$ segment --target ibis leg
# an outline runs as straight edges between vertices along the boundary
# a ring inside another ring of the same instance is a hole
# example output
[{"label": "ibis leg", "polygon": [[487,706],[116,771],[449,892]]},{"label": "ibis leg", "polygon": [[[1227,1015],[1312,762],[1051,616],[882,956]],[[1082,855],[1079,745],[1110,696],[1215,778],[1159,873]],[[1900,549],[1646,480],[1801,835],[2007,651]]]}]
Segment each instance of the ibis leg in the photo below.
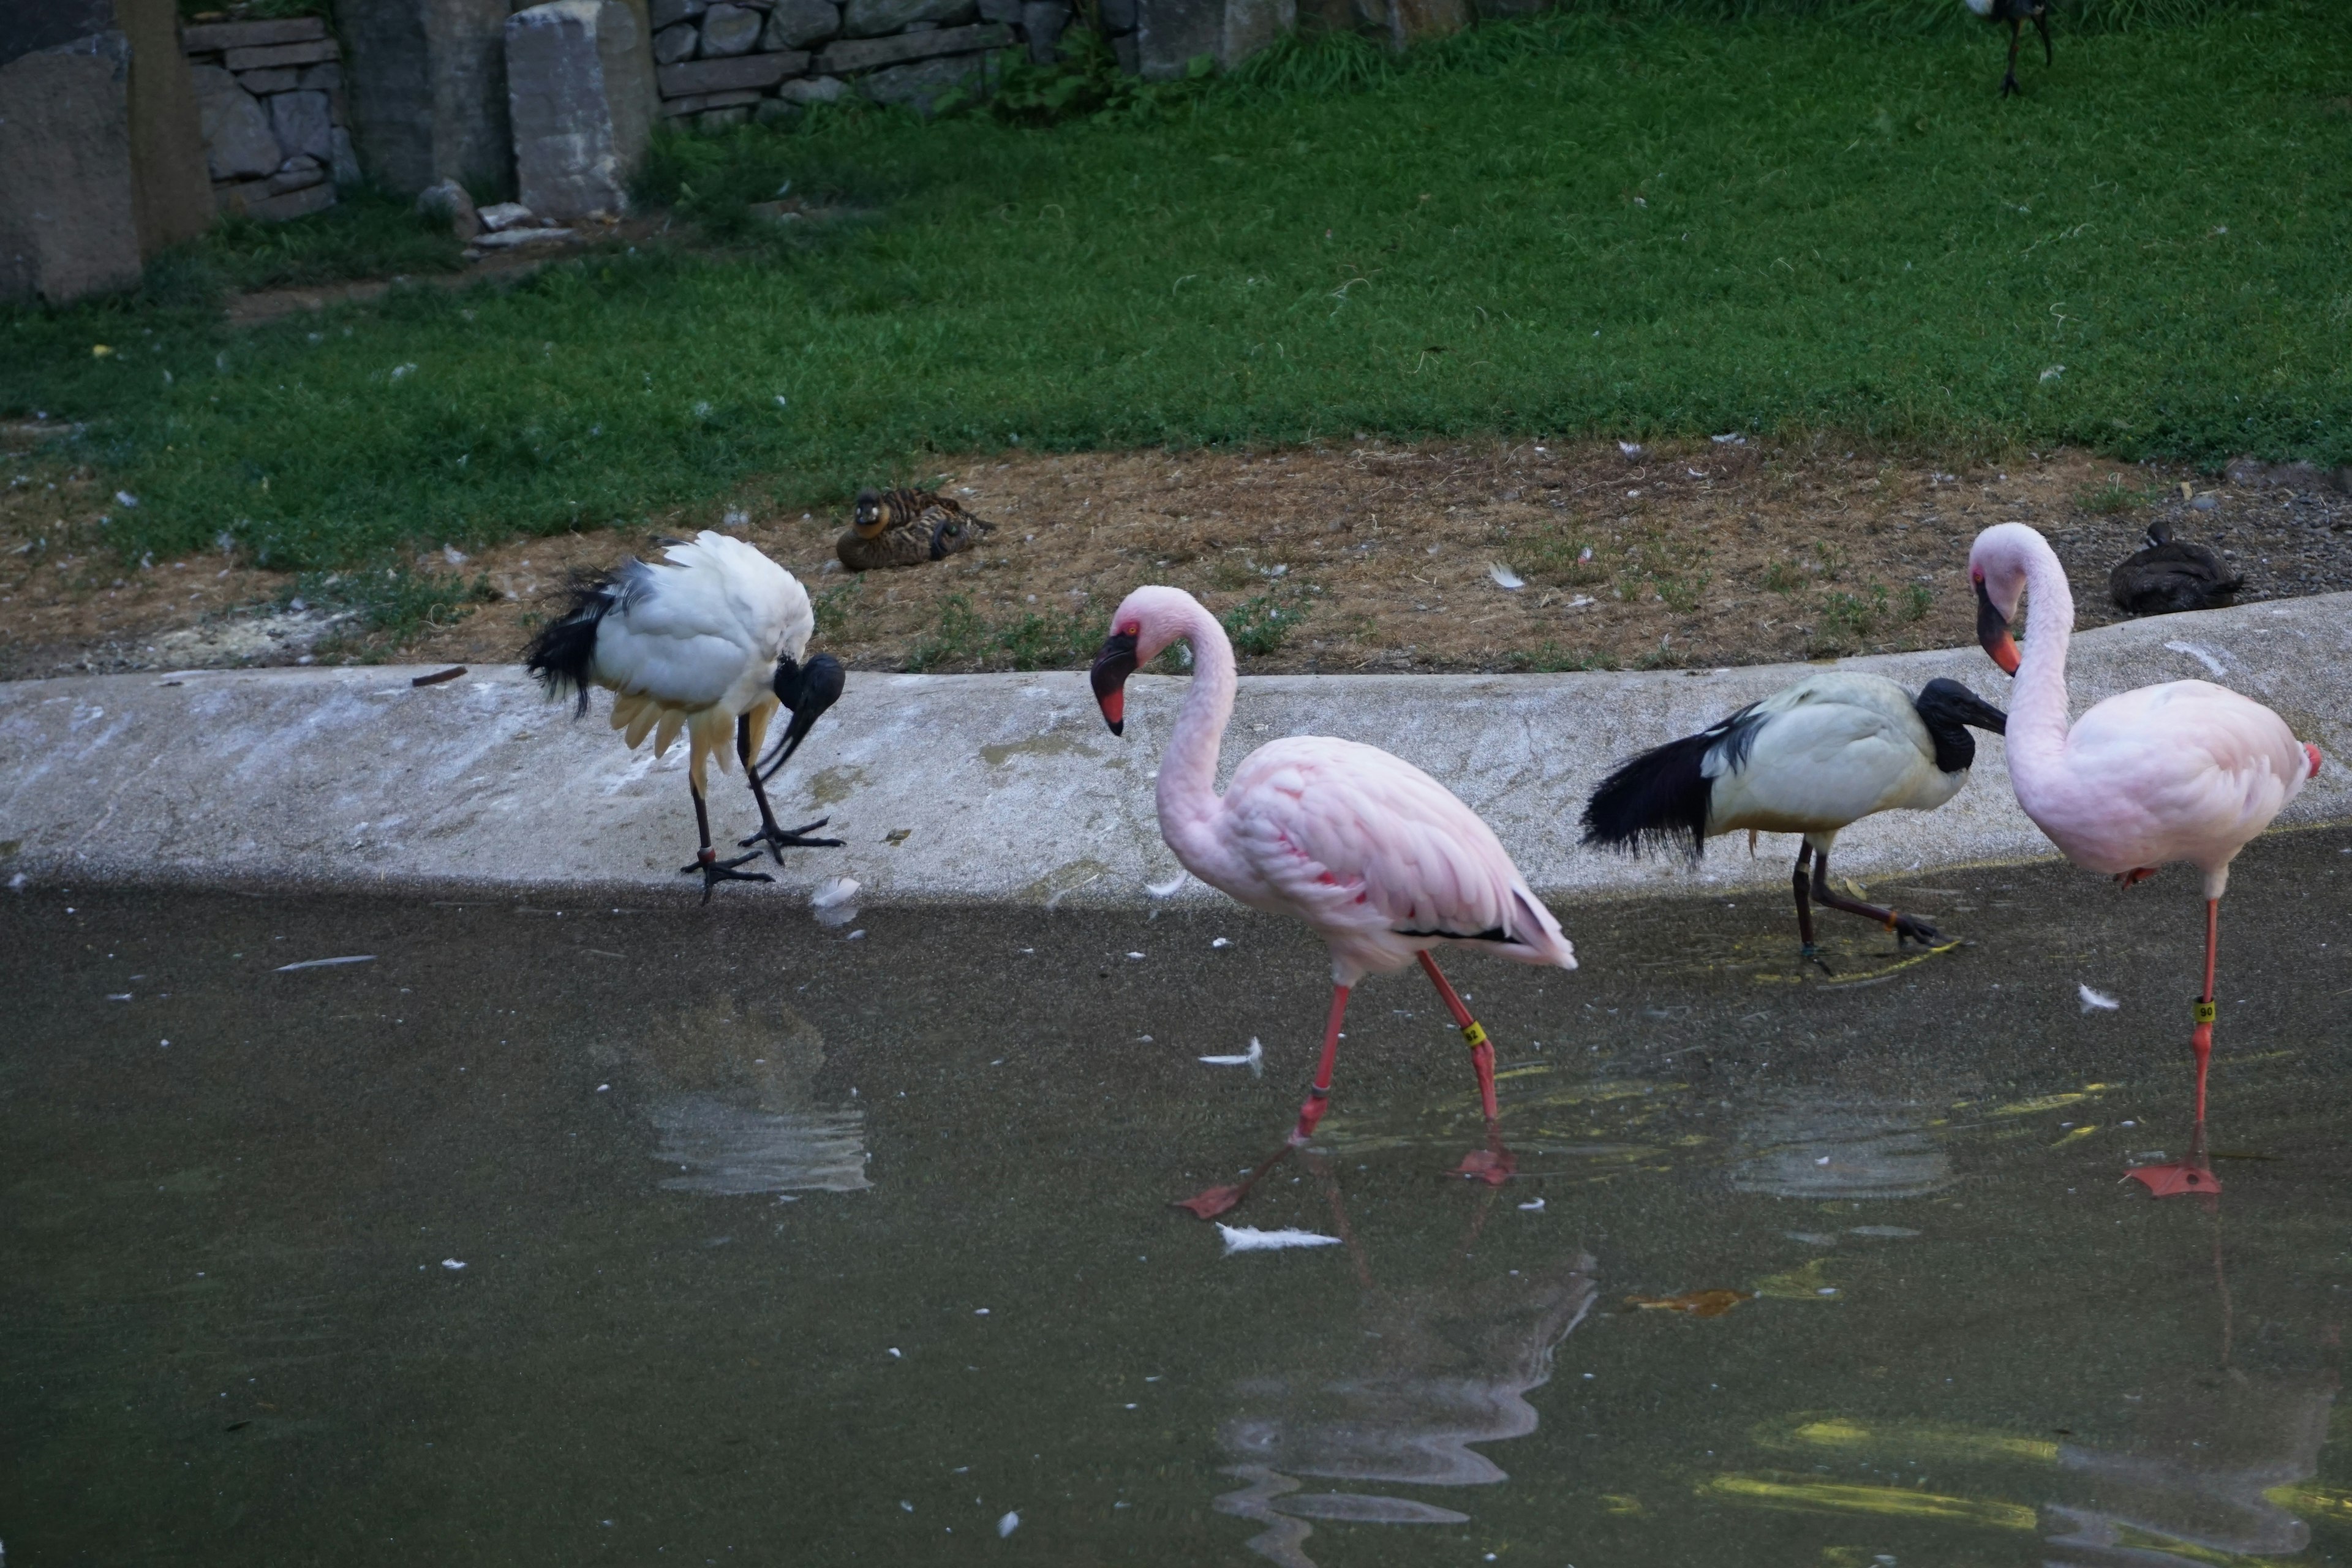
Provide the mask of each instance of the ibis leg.
[{"label": "ibis leg", "polygon": [[1918,917],[1902,914],[1893,910],[1846,898],[1832,891],[1828,881],[1828,854],[1824,851],[1816,853],[1811,897],[1822,906],[1870,919],[1898,936],[1898,950],[1905,940],[1917,941],[1924,946],[1935,947],[1945,940],[1934,927]]},{"label": "ibis leg", "polygon": [[1808,884],[1808,868],[1813,854],[1810,841],[1801,841],[1792,877],[1793,893],[1801,942],[1801,958],[1816,963],[1820,962],[1813,927]]},{"label": "ibis leg", "polygon": [[2009,23],[2011,33],[2007,72],[2000,89],[2000,95],[2004,97],[2021,92],[2015,70],[2021,36],[2021,22],[2013,16]]},{"label": "ibis leg", "polygon": [[740,715],[738,720],[736,749],[761,815],[762,826],[759,831],[739,842],[741,847],[763,846],[780,866],[782,847],[843,847],[843,840],[829,838],[813,838],[805,836],[825,826],[829,818],[820,818],[790,831],[780,827],[765,795],[763,784],[753,763],[749,715]]},{"label": "ibis leg", "polygon": [[2211,1047],[2218,935],[2218,899],[2207,900],[2207,927],[2203,987],[2194,1006],[2191,1045],[2196,1069],[2195,1116],[2188,1157],[2182,1161],[2130,1169],[2126,1174],[2146,1184],[2153,1195],[2167,1196],[2188,1193],[2214,1194],[2221,1190],[2205,1153],[2208,1074]]},{"label": "ibis leg", "polygon": [[681,874],[700,873],[704,879],[704,903],[709,903],[713,889],[722,880],[772,881],[772,878],[764,873],[743,873],[734,868],[757,858],[757,851],[723,861],[718,859],[711,843],[706,802],[703,794],[689,775],[689,788],[693,797],[699,839],[699,848],[697,860],[681,868]]},{"label": "ibis leg", "polygon": [[1256,1166],[1239,1184],[1215,1186],[1176,1205],[1209,1220],[1236,1206],[1259,1181],[1293,1151],[1310,1142],[1328,1105],[1336,1063],[1336,1050],[1349,995],[1349,987],[1335,984],[1319,1064],[1310,1093],[1302,1106],[1297,1123],[1286,1141]]},{"label": "ibis leg", "polygon": [[2034,22],[2045,48],[2045,67],[2054,64],[2054,59],[2047,17],[2047,6],[2034,15]]},{"label": "ibis leg", "polygon": [[1499,1185],[1512,1174],[1517,1161],[1501,1142],[1494,1068],[1495,1057],[1492,1043],[1438,968],[1428,950],[1420,952],[1419,962],[1439,993],[1470,1049],[1471,1059],[1477,1077],[1487,1140],[1486,1148],[1466,1154],[1455,1173]]}]

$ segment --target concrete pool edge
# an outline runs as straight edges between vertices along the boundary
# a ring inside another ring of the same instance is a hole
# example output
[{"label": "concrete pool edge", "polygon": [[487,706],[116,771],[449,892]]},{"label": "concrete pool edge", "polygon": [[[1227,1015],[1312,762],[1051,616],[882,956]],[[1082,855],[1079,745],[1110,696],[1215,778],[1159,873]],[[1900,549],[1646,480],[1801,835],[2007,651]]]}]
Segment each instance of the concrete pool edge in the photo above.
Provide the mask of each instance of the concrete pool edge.
[{"label": "concrete pool edge", "polygon": [[[486,667],[440,687],[413,688],[414,667],[155,672],[0,683],[0,880],[366,889],[468,896],[694,897],[678,870],[694,847],[681,747],[659,762],[625,750],[596,711],[576,722],[513,666]],[[777,813],[791,824],[828,815],[845,849],[789,851],[773,886],[729,886],[720,899],[797,908],[825,878],[854,877],[866,906],[938,903],[1138,908],[1179,870],[1156,833],[1150,780],[1184,681],[1144,677],[1131,683],[1126,739],[1106,732],[1080,672],[936,677],[858,672],[775,790]],[[1704,725],[1819,666],[1782,664],[1726,669],[1526,676],[1275,676],[1243,680],[1224,760],[1284,733],[1332,733],[1382,745],[1433,773],[1487,817],[1540,894],[1563,900],[1785,887],[1791,840],[1769,838],[1753,860],[1736,840],[1717,840],[1703,862],[1602,856],[1577,843],[1581,800],[1615,759]],[[2331,760],[2281,825],[2352,821],[2352,593],[2118,624],[2075,636],[2069,670],[2075,712],[2116,691],[2168,679],[2213,679],[2275,707]],[[1839,872],[1883,879],[1972,863],[2046,859],[2053,852],[2010,796],[2000,739],[1985,736],[1969,785],[1940,812],[1875,817],[1840,837]],[[1973,647],[1837,660],[1916,687],[1948,675],[2005,707],[2008,683]],[[713,779],[713,832],[738,837],[756,821],[738,775]],[[1169,898],[1177,906],[1222,897],[1189,881]]]}]

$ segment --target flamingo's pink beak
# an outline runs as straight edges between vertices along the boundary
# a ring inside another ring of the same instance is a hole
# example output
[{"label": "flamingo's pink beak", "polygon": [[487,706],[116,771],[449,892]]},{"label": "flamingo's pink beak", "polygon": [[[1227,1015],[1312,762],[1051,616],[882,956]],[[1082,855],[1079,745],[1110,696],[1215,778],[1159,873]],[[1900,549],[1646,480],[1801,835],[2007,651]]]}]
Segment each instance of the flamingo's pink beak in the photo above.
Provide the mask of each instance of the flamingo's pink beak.
[{"label": "flamingo's pink beak", "polygon": [[2020,653],[2011,635],[2009,621],[1992,602],[1981,574],[1973,580],[1979,607],[1977,630],[1979,642],[1987,653],[2005,673],[2015,676],[2020,664]]},{"label": "flamingo's pink beak", "polygon": [[1091,669],[1091,684],[1106,721],[1114,734],[1123,734],[1124,681],[1138,667],[1138,637],[1134,631],[1114,633],[1101,645]]}]

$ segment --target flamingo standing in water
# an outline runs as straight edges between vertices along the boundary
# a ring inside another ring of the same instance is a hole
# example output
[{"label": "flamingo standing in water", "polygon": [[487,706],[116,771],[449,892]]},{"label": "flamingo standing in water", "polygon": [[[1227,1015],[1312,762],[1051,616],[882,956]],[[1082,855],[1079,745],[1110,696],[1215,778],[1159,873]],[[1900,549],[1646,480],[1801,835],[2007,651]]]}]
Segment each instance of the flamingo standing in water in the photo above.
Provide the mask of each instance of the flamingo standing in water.
[{"label": "flamingo standing in water", "polygon": [[[2220,1190],[2202,1154],[2218,938],[2218,908],[2234,856],[2266,827],[2322,765],[2317,747],[2297,741],[2283,718],[2257,702],[2208,681],[2183,680],[2126,691],[2096,704],[2069,728],[2064,668],[2074,606],[2063,569],[2049,544],[2029,526],[2011,521],[1983,531],[1971,548],[1970,573],[1979,602],[1979,638],[1994,661],[2016,678],[2006,734],[2009,772],[2021,806],[2072,862],[2133,886],[2168,861],[2187,860],[2203,871],[2207,918],[2204,983],[2193,1012],[2196,1123],[2189,1160],[2131,1170],[2157,1195]],[[2021,595],[2032,600],[2034,624],[2022,657],[2010,633]]]},{"label": "flamingo standing in water", "polygon": [[1191,595],[1174,587],[1140,586],[1121,603],[1092,667],[1092,687],[1112,732],[1123,732],[1124,681],[1172,643],[1189,643],[1195,672],[1158,773],[1157,809],[1164,839],[1188,871],[1250,907],[1301,918],[1329,943],[1334,987],[1318,1075],[1288,1141],[1238,1184],[1213,1187],[1181,1205],[1205,1219],[1230,1210],[1288,1152],[1309,1142],[1327,1108],[1349,994],[1367,973],[1392,973],[1419,961],[1470,1047],[1488,1132],[1488,1147],[1465,1159],[1460,1172],[1499,1185],[1513,1165],[1499,1140],[1492,1044],[1430,956],[1443,944],[1476,948],[1523,963],[1575,969],[1574,949],[1483,820],[1432,777],[1384,751],[1341,739],[1301,735],[1274,741],[1241,761],[1224,795],[1214,790],[1220,743],[1236,698],[1234,651],[1220,623]]}]

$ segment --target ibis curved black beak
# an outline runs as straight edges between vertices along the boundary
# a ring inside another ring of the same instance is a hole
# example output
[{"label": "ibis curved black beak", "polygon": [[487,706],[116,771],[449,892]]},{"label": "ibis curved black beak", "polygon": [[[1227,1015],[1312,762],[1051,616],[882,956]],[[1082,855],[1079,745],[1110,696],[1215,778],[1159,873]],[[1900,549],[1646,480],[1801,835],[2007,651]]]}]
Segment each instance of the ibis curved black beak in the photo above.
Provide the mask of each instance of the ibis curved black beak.
[{"label": "ibis curved black beak", "polygon": [[1927,682],[1915,703],[1924,717],[1948,720],[1990,732],[2005,734],[2007,716],[2004,711],[1979,699],[1962,683],[1941,678]]},{"label": "ibis curved black beak", "polygon": [[760,765],[758,776],[763,785],[789,761],[819,717],[837,700],[845,686],[845,671],[837,658],[822,654],[803,667],[789,658],[780,658],[772,685],[776,696],[793,716],[782,737]]},{"label": "ibis curved black beak", "polygon": [[1109,728],[1114,734],[1123,734],[1123,684],[1138,667],[1137,637],[1130,632],[1108,637],[1098,649],[1091,669],[1092,689]]},{"label": "ibis curved black beak", "polygon": [[1978,608],[1977,630],[1979,641],[1988,654],[2005,673],[2015,676],[2020,663],[2020,654],[2011,634],[2009,621],[1992,602],[1983,580],[1979,575],[1974,582]]}]

